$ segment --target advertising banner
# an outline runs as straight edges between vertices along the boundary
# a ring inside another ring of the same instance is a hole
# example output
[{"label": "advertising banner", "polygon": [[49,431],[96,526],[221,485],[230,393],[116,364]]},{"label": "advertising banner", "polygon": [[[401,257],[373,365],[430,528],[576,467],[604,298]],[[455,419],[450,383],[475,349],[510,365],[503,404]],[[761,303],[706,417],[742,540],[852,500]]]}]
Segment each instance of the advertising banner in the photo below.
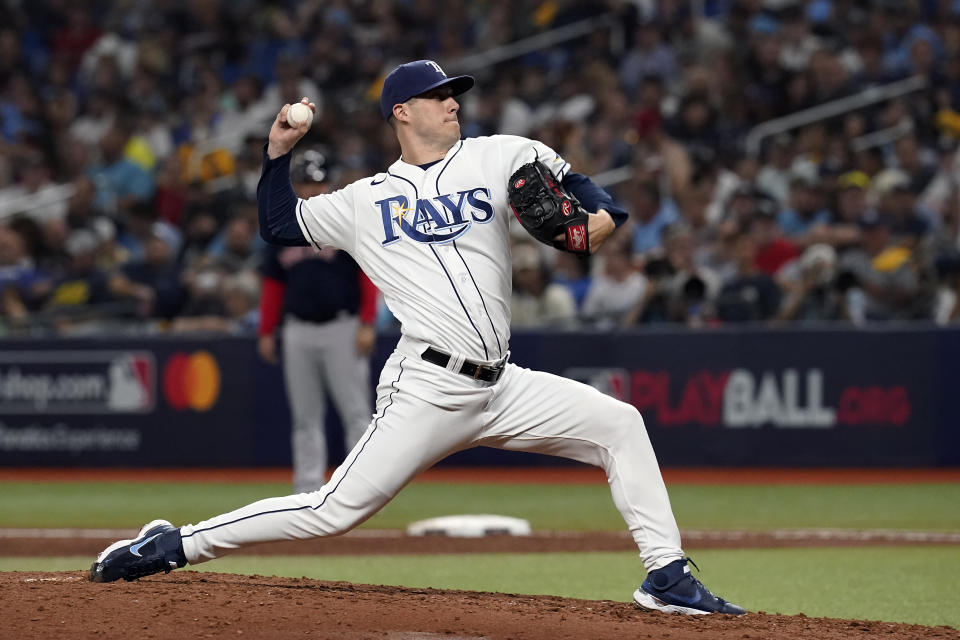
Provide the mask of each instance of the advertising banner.
[{"label": "advertising banner", "polygon": [[[172,466],[254,464],[269,452],[258,447],[254,416],[254,344],[248,340],[182,341],[157,339],[134,341],[45,341],[2,342],[0,352],[0,465],[137,466]],[[285,446],[279,445],[280,456],[272,461],[281,465]]]},{"label": "advertising banner", "polygon": [[[511,360],[517,364],[562,375],[588,384],[640,410],[662,466],[924,466],[960,463],[960,413],[954,400],[960,379],[960,331],[948,330],[752,330],[520,333],[511,338]],[[280,367],[267,365],[256,356],[254,339],[233,337],[210,339],[0,341],[0,466],[281,466],[290,464],[289,415]],[[458,454],[442,464],[558,464],[559,459],[480,448]],[[373,385],[398,336],[380,336],[371,366]],[[328,428],[332,462],[344,455],[335,413]]]},{"label": "advertising banner", "polygon": [[888,333],[855,331],[817,332],[764,331],[749,333],[668,333],[595,336],[578,342],[575,353],[550,351],[541,337],[528,336],[519,343],[530,350],[520,352],[540,360],[540,367],[592,385],[640,410],[661,461],[669,465],[801,465],[888,465],[901,466],[938,464],[940,457],[937,448],[939,420],[950,419],[938,411],[937,332]]}]

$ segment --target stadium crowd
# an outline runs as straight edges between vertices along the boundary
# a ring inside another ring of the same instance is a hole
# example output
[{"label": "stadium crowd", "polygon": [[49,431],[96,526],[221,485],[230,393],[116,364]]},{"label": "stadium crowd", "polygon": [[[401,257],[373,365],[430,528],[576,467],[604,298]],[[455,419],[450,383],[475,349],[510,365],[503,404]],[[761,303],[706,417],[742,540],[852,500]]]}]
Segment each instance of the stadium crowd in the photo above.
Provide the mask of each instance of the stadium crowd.
[{"label": "stadium crowd", "polygon": [[[313,154],[294,163],[301,181],[322,181],[330,190],[381,170],[400,154],[375,105],[383,75],[399,62],[426,57],[476,76],[480,87],[462,98],[463,135],[515,134],[540,139],[563,155],[577,171],[598,178],[632,214],[630,223],[586,261],[533,243],[518,227],[514,247],[514,326],[623,327],[661,323],[709,326],[731,323],[958,321],[960,313],[960,3],[956,0],[606,0],[488,0],[460,4],[434,0],[241,0],[93,1],[53,0],[39,3],[9,2],[0,7],[0,326],[6,333],[136,331],[255,332],[262,242],[258,236],[255,194],[266,133],[281,105],[309,96],[319,108],[312,130],[298,148]],[[913,76],[925,80],[920,89],[773,135],[755,151],[746,145],[747,133],[760,123]],[[499,62],[471,64],[477,54],[598,15],[611,17],[586,35]],[[380,325],[393,322],[383,309]]]}]

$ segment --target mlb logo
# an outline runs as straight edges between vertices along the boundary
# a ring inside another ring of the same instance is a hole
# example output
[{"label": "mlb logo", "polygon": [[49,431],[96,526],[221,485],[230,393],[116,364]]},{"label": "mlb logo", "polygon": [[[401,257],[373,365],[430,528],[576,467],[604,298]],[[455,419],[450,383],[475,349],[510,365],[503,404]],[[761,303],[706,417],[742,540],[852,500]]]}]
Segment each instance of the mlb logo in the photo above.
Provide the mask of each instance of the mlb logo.
[{"label": "mlb logo", "polygon": [[151,409],[154,403],[153,391],[154,387],[154,369],[152,357],[144,354],[131,353],[114,358],[109,365],[108,371],[109,387],[107,402],[109,409],[113,411],[143,411]]}]

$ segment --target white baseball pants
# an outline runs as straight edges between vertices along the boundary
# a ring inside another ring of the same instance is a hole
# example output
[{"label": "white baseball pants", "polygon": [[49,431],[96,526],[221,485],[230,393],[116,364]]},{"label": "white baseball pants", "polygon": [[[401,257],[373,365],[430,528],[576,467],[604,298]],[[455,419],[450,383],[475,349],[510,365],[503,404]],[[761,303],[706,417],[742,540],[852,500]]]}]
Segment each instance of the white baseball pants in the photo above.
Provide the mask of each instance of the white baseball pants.
[{"label": "white baseball pants", "polygon": [[366,432],[329,481],[320,491],[266,499],[181,529],[185,555],[190,564],[202,563],[244,546],[273,541],[341,535],[371,517],[419,473],[454,452],[480,445],[561,456],[604,468],[614,501],[633,535],[648,572],[683,557],[678,530],[659,468],[639,411],[582,383],[508,364],[498,383],[482,383],[419,359],[423,348],[403,339],[385,365],[378,384],[376,413]]}]

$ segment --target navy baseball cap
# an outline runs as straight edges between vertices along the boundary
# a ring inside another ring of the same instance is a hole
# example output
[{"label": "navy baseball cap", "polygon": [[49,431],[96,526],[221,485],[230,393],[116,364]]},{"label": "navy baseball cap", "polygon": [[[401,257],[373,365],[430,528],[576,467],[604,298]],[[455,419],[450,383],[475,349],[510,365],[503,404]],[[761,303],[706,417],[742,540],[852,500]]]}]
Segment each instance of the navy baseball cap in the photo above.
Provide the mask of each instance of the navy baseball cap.
[{"label": "navy baseball cap", "polygon": [[450,85],[454,96],[464,93],[473,87],[475,83],[474,77],[468,75],[452,77],[448,77],[436,62],[429,60],[419,60],[400,65],[388,74],[384,81],[380,96],[380,108],[382,116],[387,121],[392,114],[393,107],[423,93],[444,85]]}]

